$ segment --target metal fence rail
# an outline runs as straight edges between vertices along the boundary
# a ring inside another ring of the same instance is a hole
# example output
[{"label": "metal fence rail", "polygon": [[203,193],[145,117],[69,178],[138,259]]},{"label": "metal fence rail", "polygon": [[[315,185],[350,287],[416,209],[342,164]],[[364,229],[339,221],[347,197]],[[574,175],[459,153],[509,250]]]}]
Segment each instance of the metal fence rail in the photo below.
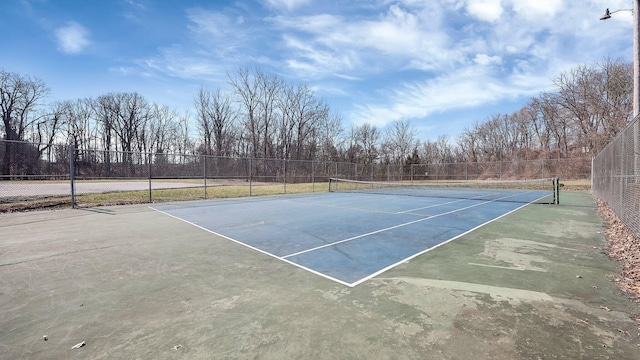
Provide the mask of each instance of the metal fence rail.
[{"label": "metal fence rail", "polygon": [[311,184],[305,191],[328,191],[328,178],[377,181],[474,180],[497,180],[559,177],[563,179],[588,179],[591,172],[591,159],[554,159],[469,163],[397,164],[372,163],[366,164],[341,162],[222,157],[198,155],[115,151],[111,150],[77,149],[67,145],[50,145],[0,140],[0,212],[3,204],[48,200],[53,206],[62,204],[91,206],[91,202],[78,201],[78,197],[109,192],[108,203],[149,202],[168,200],[162,193],[168,189],[190,189],[189,199],[203,199],[221,196],[215,191],[223,186],[232,186],[237,189],[232,196],[249,196],[265,193],[264,189],[270,187],[270,193],[290,193],[294,184]]},{"label": "metal fence rail", "polygon": [[631,230],[636,236],[640,236],[640,117],[636,117],[632,122],[593,159],[592,172],[592,192],[606,203],[616,214],[625,226]]}]

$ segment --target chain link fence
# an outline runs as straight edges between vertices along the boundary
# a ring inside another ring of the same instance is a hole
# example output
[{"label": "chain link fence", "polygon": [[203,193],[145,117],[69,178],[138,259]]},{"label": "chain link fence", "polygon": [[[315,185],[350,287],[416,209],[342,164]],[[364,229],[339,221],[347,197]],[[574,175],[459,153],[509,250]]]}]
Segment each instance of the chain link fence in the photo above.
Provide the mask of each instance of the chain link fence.
[{"label": "chain link fence", "polygon": [[640,236],[640,117],[637,117],[622,131],[594,158],[592,169],[592,192],[609,206],[616,214],[625,226],[631,230],[636,236]]},{"label": "chain link fence", "polygon": [[114,151],[110,150],[79,149],[66,145],[50,145],[0,140],[0,211],[49,206],[92,206],[104,204],[118,204],[201,199],[307,192],[328,191],[329,178],[378,181],[477,180],[499,180],[545,178],[559,177],[563,179],[589,179],[591,159],[571,159],[508,161],[480,163],[396,164],[365,164],[342,162],[220,157],[196,155]]}]

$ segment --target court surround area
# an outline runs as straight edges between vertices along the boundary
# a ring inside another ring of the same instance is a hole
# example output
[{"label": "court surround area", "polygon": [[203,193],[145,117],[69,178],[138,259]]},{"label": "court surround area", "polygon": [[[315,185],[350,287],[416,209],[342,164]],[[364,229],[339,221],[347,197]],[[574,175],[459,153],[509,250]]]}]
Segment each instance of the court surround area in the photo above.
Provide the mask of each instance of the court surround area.
[{"label": "court surround area", "polygon": [[[324,194],[152,205],[171,216],[143,205],[0,214],[0,359],[439,359],[640,359],[636,304],[616,287],[617,266],[604,255],[603,226],[592,197],[587,192],[563,192],[560,205],[528,205],[512,211],[495,207],[521,207],[523,203],[472,201],[456,199],[382,200],[383,195],[351,194]],[[322,269],[294,254],[303,251],[325,265],[364,253],[364,264],[375,264],[376,271],[354,261],[350,266],[363,274],[342,271],[343,265],[329,266],[337,272],[320,276]],[[433,248],[412,258],[409,252],[391,260],[389,256],[414,246],[411,255]],[[435,248],[426,239],[441,238],[454,240]],[[299,238],[303,246],[293,246],[289,238]],[[491,211],[493,221],[482,218]],[[389,263],[397,265],[379,273]],[[84,347],[71,349],[84,341]]]}]

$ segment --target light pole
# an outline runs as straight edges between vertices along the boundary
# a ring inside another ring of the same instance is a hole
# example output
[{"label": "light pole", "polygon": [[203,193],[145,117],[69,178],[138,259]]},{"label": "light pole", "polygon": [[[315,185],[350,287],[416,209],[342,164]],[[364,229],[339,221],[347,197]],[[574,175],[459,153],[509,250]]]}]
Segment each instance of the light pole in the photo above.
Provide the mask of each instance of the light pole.
[{"label": "light pole", "polygon": [[640,47],[639,43],[640,29],[640,19],[639,15],[640,4],[640,0],[634,0],[634,7],[631,9],[621,9],[610,12],[607,8],[604,14],[599,20],[606,20],[611,18],[611,14],[621,11],[631,11],[633,15],[633,39],[634,47],[633,74],[634,78],[633,97],[633,113],[634,119],[640,112]]}]

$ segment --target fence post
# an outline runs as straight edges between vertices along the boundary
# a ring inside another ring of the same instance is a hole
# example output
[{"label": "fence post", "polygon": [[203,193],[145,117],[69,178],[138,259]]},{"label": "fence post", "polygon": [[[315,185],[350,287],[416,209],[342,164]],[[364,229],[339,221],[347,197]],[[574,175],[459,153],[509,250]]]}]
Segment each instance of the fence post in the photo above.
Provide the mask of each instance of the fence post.
[{"label": "fence post", "polygon": [[619,176],[619,194],[618,204],[615,206],[614,211],[622,220],[624,222],[627,215],[623,213],[625,194],[625,177],[626,153],[625,134],[623,133],[620,139],[621,141],[621,156]]},{"label": "fence post", "polygon": [[204,186],[204,198],[206,201],[207,197],[207,155],[201,155],[203,158],[203,168]]},{"label": "fence post", "polygon": [[74,158],[74,149],[73,145],[70,144],[68,147],[69,165],[71,198],[72,208],[74,209],[76,208],[75,193],[75,174],[74,163],[75,159]]},{"label": "fence post", "polygon": [[591,160],[591,166],[590,173],[591,171],[590,178],[590,188],[592,191],[593,193],[594,185],[594,169],[593,171],[595,157],[592,157]]},{"label": "fence post", "polygon": [[152,159],[152,154],[150,153],[147,154],[148,169],[148,173],[149,191],[149,203],[151,203],[153,202],[152,197],[152,163],[151,165]]},{"label": "fence post", "polygon": [[312,192],[315,192],[315,167],[314,165],[315,163],[312,159],[311,162],[311,174],[312,188]]}]

